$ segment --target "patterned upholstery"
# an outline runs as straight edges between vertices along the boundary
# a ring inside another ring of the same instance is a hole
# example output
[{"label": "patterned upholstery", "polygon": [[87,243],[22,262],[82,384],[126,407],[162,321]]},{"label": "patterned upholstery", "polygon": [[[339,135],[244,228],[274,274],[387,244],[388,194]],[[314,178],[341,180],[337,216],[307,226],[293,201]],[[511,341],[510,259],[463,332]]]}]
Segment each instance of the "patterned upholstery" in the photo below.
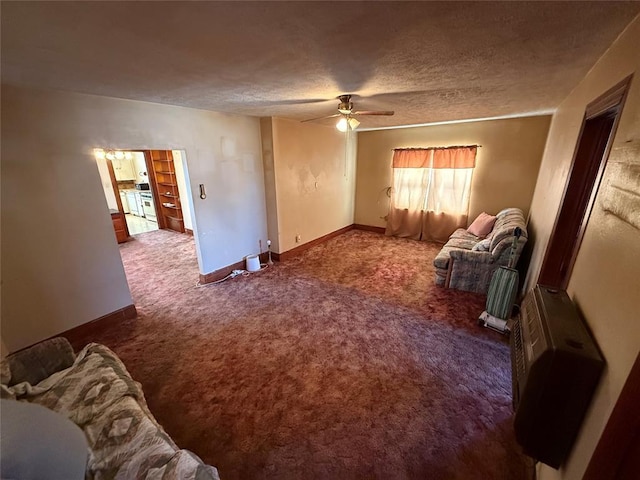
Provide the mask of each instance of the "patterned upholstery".
[{"label": "patterned upholstery", "polygon": [[462,290],[486,294],[494,271],[500,266],[506,266],[509,261],[510,252],[515,228],[519,227],[522,231],[516,250],[516,263],[527,240],[527,234],[525,222],[522,210],[515,208],[507,208],[498,213],[494,228],[487,238],[490,242],[488,251],[473,250],[474,246],[483,240],[462,229],[456,230],[433,261],[436,268],[435,281],[437,285]]},{"label": "patterned upholstery", "polygon": [[206,465],[194,454],[186,450],[180,450],[157,422],[149,410],[139,383],[134,381],[119,358],[105,346],[97,344],[89,344],[79,354],[71,366],[53,374],[35,385],[25,382],[11,386],[1,384],[2,397],[39,404],[66,416],[82,429],[89,444],[90,450],[86,479],[125,479],[219,480],[217,470],[213,467]]}]

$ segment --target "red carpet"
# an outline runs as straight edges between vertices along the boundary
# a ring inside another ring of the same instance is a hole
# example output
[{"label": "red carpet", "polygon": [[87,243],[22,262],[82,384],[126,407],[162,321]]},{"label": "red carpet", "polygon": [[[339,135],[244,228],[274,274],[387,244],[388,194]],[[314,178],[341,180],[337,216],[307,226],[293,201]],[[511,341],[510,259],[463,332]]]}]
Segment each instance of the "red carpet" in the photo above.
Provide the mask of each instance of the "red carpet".
[{"label": "red carpet", "polygon": [[447,290],[434,286],[432,261],[438,250],[438,245],[393,238],[367,232],[351,231],[272,268],[213,286],[195,288],[198,274],[192,237],[165,231],[146,233],[120,247],[139,317],[74,341],[76,348],[91,340],[104,343],[118,353],[136,380],[141,381],[152,413],[181,447],[188,448],[219,469],[222,479],[473,479],[514,480],[530,478],[531,462],[520,453],[513,436],[509,350],[506,339],[475,324],[485,302],[481,295]]}]

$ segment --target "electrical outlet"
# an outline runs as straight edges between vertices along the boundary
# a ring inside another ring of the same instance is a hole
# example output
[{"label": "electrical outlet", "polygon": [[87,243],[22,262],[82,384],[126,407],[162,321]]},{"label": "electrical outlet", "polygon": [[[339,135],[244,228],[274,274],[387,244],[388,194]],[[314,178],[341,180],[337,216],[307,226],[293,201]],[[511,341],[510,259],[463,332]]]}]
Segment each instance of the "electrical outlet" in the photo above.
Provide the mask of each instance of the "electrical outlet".
[{"label": "electrical outlet", "polygon": [[295,238],[296,243],[300,243],[301,241],[301,235],[299,234],[297,234]]}]

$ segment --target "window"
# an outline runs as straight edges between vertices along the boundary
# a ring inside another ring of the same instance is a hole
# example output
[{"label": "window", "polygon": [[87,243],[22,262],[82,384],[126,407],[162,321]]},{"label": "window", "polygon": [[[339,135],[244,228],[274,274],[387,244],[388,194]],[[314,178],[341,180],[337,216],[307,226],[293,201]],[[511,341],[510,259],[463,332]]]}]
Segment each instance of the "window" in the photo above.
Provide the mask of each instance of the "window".
[{"label": "window", "polygon": [[430,230],[438,231],[438,238],[442,235],[443,225],[438,225],[439,219],[451,225],[466,226],[470,196],[471,181],[476,157],[477,146],[419,149],[395,149],[393,160],[393,185],[391,205],[387,226],[387,233],[419,239],[436,239],[430,234]]}]

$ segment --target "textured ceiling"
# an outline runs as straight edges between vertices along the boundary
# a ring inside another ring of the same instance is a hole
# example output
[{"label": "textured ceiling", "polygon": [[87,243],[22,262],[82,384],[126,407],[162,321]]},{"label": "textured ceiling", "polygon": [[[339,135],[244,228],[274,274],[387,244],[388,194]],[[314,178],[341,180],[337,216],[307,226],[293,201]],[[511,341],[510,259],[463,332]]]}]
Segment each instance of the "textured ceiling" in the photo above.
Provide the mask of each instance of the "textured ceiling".
[{"label": "textured ceiling", "polygon": [[258,116],[278,116],[301,120],[336,112],[338,94],[353,93],[356,110],[396,110],[394,117],[364,117],[362,127],[368,128],[541,112],[554,110],[640,10],[640,3],[629,2],[233,2],[2,2],[2,82],[6,83],[64,90]]}]

